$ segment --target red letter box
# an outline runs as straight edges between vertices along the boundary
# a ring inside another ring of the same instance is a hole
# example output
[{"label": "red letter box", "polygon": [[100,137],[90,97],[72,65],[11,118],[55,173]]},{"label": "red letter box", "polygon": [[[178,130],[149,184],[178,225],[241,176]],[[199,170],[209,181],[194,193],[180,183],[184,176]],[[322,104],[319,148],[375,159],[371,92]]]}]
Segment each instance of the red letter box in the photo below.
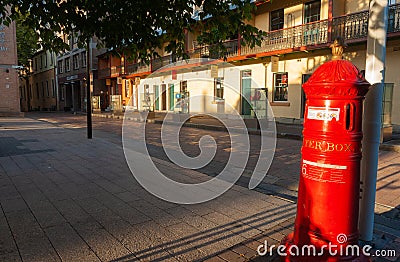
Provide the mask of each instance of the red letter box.
[{"label": "red letter box", "polygon": [[[307,99],[304,122],[301,170],[298,193],[297,213],[294,230],[285,240],[287,254],[286,261],[352,261],[357,260],[356,256],[351,256],[351,248],[345,247],[358,244],[358,222],[360,169],[362,128],[362,103],[370,85],[362,76],[357,68],[349,61],[338,59],[326,63],[319,67],[303,86]],[[316,253],[311,249],[309,254],[310,245],[316,246]]]}]

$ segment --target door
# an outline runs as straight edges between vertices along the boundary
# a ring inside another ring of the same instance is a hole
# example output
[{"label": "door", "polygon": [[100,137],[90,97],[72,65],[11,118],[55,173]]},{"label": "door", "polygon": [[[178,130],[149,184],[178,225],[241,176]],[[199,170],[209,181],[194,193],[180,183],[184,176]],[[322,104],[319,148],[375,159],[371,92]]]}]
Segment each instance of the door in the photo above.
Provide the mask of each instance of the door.
[{"label": "door", "polygon": [[169,110],[173,111],[175,106],[174,103],[174,84],[170,84],[169,87]]},{"label": "door", "polygon": [[[306,96],[304,92],[303,88],[301,88],[301,107],[300,118],[304,118],[305,109],[306,101]],[[311,76],[311,74],[303,74],[302,77],[302,86]]]},{"label": "door", "polygon": [[166,84],[162,84],[161,87],[161,110],[167,110],[167,103],[166,98],[167,100],[166,88]]},{"label": "door", "polygon": [[155,110],[160,110],[160,106],[159,103],[160,105],[159,100],[160,102],[159,93],[159,87],[158,85],[154,85],[153,88],[154,88],[155,100]]},{"label": "door", "polygon": [[251,108],[252,108],[250,103],[251,89],[251,70],[243,70],[245,71],[241,71],[241,114],[244,115],[251,115]]}]

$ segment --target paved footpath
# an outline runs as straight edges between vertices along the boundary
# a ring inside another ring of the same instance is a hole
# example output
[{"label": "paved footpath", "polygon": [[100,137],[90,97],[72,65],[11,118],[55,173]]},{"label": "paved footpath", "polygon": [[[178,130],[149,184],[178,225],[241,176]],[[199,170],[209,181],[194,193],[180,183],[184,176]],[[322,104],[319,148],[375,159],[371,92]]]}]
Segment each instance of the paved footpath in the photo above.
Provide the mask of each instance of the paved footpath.
[{"label": "paved footpath", "polygon": [[[134,179],[125,161],[121,143],[121,128],[122,120],[94,118],[94,139],[86,140],[85,116],[68,114],[36,113],[24,118],[0,118],[0,261],[226,261],[268,261],[274,258],[256,257],[256,248],[267,239],[270,244],[277,243],[292,230],[293,225],[299,168],[301,142],[296,140],[279,139],[273,164],[262,184],[255,190],[247,190],[248,177],[244,176],[226,193],[216,199],[203,204],[189,205],[172,204],[159,199],[145,191]],[[399,217],[400,195],[400,153],[381,151],[380,155],[376,213],[376,242],[378,247],[396,248],[400,256],[400,221]],[[147,134],[150,153],[160,169],[174,176],[207,180],[223,168],[229,153],[229,137],[223,132],[183,127],[181,141],[183,151],[190,155],[196,155],[199,151],[196,141],[205,134],[215,137],[218,144],[218,153],[209,166],[199,170],[183,172],[169,162],[162,150],[159,137],[160,125],[150,124]],[[256,161],[258,136],[251,136],[251,153],[247,169],[251,170]],[[395,262],[398,257],[389,259]]]}]

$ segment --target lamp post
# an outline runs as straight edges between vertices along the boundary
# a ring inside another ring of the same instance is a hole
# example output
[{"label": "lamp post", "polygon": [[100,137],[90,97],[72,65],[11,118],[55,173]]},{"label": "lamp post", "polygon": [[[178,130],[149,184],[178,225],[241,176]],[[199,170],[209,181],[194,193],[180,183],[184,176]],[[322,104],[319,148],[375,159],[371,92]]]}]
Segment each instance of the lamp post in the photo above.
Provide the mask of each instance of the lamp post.
[{"label": "lamp post", "polygon": [[86,84],[87,100],[87,137],[88,139],[92,139],[92,113],[91,100],[90,79],[91,67],[90,54],[89,56],[90,48],[91,38],[88,38],[87,41],[87,49],[86,53],[87,65],[86,64],[87,70]]}]

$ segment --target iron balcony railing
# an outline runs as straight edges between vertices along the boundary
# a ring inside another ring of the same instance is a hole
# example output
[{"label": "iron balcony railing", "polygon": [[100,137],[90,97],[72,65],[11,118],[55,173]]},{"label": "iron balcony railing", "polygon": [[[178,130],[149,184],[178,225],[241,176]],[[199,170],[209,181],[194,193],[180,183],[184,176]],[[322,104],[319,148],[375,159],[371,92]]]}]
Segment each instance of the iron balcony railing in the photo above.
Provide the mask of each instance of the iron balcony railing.
[{"label": "iron balcony railing", "polygon": [[127,75],[141,73],[147,72],[151,71],[151,66],[146,64],[147,63],[135,63],[133,64],[127,65],[126,68],[125,72]]},{"label": "iron balcony railing", "polygon": [[334,18],[332,22],[332,38],[338,37],[338,36],[342,37],[346,41],[352,41],[362,39],[367,37],[368,31],[368,27],[369,11],[363,11],[361,12],[355,13],[342,16]]},{"label": "iron balcony railing", "polygon": [[[369,10],[359,12],[333,18],[331,21],[327,20],[323,20],[292,27],[269,32],[263,38],[260,46],[251,47],[243,44],[243,40],[239,39],[225,41],[223,51],[216,45],[208,45],[197,47],[188,53],[189,58],[213,58],[211,59],[231,58],[243,56],[249,56],[288,49],[294,49],[304,47],[313,47],[326,46],[331,41],[339,36],[348,42],[358,42],[365,41],[368,34],[368,28]],[[388,23],[388,34],[400,32],[400,3],[389,6]],[[171,55],[152,59],[152,66],[151,70],[155,71],[164,66],[177,61]]]},{"label": "iron balcony railing", "polygon": [[323,20],[321,21],[315,22],[269,32],[267,34],[263,39],[260,46],[251,47],[242,45],[240,51],[240,55],[248,55],[281,50],[305,46],[309,46],[323,44],[328,42],[328,20]]}]

